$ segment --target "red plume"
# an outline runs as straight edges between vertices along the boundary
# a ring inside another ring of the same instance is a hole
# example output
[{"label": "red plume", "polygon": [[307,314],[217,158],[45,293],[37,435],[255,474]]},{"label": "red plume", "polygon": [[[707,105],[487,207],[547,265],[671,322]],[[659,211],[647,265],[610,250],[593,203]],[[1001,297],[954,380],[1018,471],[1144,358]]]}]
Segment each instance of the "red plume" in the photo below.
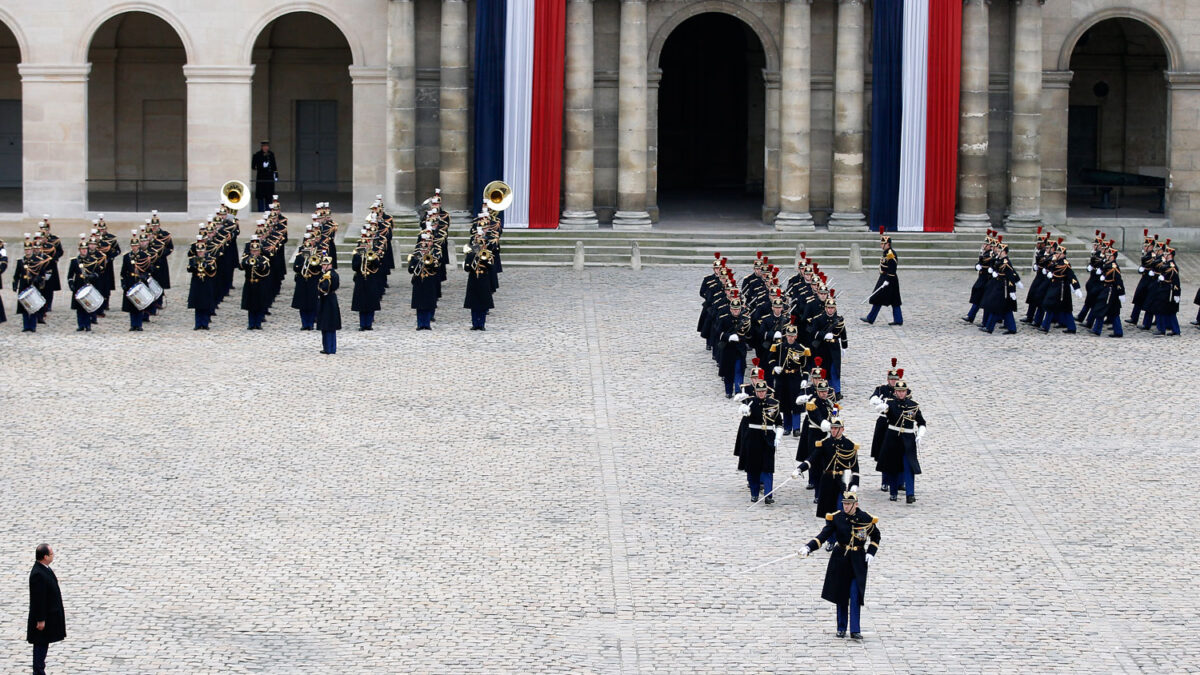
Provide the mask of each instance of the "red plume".
[{"label": "red plume", "polygon": [[727,258],[723,257],[722,256],[721,261],[722,266],[726,265],[727,261]]},{"label": "red plume", "polygon": [[820,376],[823,379],[828,379],[828,371],[825,369],[821,369]]},{"label": "red plume", "polygon": [[1101,239],[1107,238],[1106,237],[1106,233],[1102,232],[1100,234]]},{"label": "red plume", "polygon": [[885,225],[881,224],[879,228],[879,231],[882,236],[885,232]]},{"label": "red plume", "polygon": [[822,358],[820,357],[815,357],[814,360],[814,365],[819,369],[822,363]]},{"label": "red plume", "polygon": [[759,366],[760,360],[758,357],[754,357],[753,359],[752,357],[752,365],[757,368]]},{"label": "red plume", "polygon": [[1043,227],[1042,226],[1038,226],[1037,231],[1038,234],[1041,234]]},{"label": "red plume", "polygon": [[714,258],[718,259],[718,261],[721,257],[721,254],[718,252],[714,252]]},{"label": "red plume", "polygon": [[896,366],[897,362],[897,358],[893,357],[891,359],[891,363],[893,370]]},{"label": "red plume", "polygon": [[775,293],[776,297],[780,297],[782,294],[782,293],[781,289],[777,288]]},{"label": "red plume", "polygon": [[761,251],[757,251],[756,253],[756,257],[759,259],[760,259],[764,256],[763,255]]},{"label": "red plume", "polygon": [[801,251],[800,253],[800,257],[805,259],[807,258],[806,251]]},{"label": "red plume", "polygon": [[1099,236],[1101,233],[1102,232],[1098,229],[1096,230],[1095,231],[1095,236]]},{"label": "red plume", "polygon": [[835,289],[831,288],[829,290],[829,294],[830,298],[834,298],[835,294]]},{"label": "red plume", "polygon": [[1143,230],[1143,237],[1148,236],[1148,228]]},{"label": "red plume", "polygon": [[1165,240],[1165,245],[1169,245],[1171,241],[1170,237]]},{"label": "red plume", "polygon": [[897,375],[899,378],[903,378],[904,373],[904,369],[898,369],[897,371]]},{"label": "red plume", "polygon": [[791,325],[795,325],[796,317],[794,314],[789,316],[789,324]]},{"label": "red plume", "polygon": [[733,298],[735,298],[735,300],[738,296],[738,291],[739,290],[735,289],[731,292],[733,293]]}]

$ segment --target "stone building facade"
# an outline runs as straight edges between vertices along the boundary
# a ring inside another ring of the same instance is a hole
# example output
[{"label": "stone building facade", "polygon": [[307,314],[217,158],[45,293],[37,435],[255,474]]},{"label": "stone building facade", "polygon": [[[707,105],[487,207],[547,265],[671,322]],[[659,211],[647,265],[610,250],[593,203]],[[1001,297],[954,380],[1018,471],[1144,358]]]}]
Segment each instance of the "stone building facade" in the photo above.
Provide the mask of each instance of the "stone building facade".
[{"label": "stone building facade", "polygon": [[[378,193],[399,213],[408,212],[439,185],[451,209],[464,212],[478,197],[467,194],[473,131],[470,127],[475,3],[467,0],[358,0],[277,2],[272,0],[137,0],[111,3],[4,0],[0,2],[0,155],[0,208],[13,219],[51,213],[60,218],[91,217],[105,199],[141,191],[140,211],[158,196],[182,219],[211,211],[218,185],[231,178],[250,180],[249,159],[260,138],[270,138],[281,168],[281,190],[337,193],[357,213]],[[748,211],[781,229],[845,224],[858,227],[869,200],[872,6],[864,0],[567,0],[563,199],[564,227],[645,227],[690,202]],[[964,0],[957,227],[1060,225],[1092,213],[1102,195],[1081,178],[1087,169],[1165,178],[1165,213],[1159,216],[1155,188],[1114,189],[1121,215],[1162,217],[1176,226],[1200,226],[1200,3],[1181,0]]]}]

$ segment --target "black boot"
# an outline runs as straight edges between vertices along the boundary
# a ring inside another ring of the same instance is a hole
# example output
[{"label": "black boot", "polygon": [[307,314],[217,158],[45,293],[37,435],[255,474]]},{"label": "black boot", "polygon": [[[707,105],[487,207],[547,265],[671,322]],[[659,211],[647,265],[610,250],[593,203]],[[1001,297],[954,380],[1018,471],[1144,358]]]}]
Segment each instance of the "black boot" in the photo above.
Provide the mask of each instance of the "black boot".
[{"label": "black boot", "polygon": [[916,497],[912,495],[908,495],[907,497],[906,495],[906,504],[911,504],[915,502],[916,501]]}]

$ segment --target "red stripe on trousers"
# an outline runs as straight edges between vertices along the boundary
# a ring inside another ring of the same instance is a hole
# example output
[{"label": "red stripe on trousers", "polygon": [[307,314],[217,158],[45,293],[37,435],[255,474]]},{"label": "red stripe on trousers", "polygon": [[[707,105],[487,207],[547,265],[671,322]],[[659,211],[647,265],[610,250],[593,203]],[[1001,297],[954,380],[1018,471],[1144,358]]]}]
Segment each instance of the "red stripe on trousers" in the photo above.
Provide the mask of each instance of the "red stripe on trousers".
[{"label": "red stripe on trousers", "polygon": [[962,0],[930,0],[930,23],[929,32],[925,210],[924,231],[953,231],[957,182],[957,161],[959,134],[962,21]]},{"label": "red stripe on trousers", "polygon": [[535,0],[535,39],[533,61],[532,124],[529,187],[529,228],[556,228],[558,224],[561,183],[562,140],[565,52],[565,0]]}]

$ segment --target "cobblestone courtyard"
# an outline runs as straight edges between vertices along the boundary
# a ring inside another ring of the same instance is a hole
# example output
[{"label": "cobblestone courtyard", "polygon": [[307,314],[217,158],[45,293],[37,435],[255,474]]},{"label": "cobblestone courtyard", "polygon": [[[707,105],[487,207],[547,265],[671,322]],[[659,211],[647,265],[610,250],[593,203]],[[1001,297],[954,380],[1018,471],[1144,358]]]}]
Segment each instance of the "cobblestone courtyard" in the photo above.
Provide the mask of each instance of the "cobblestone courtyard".
[{"label": "cobblestone courtyard", "polygon": [[[193,333],[182,287],[169,291],[166,315],[135,334],[115,311],[91,334],[78,334],[63,294],[47,328],[22,335],[10,289],[2,293],[10,322],[0,327],[0,399],[7,423],[0,450],[0,626],[0,671],[24,672],[31,651],[23,639],[34,544],[51,542],[66,604],[68,639],[50,648],[51,673],[604,672],[1175,672],[1200,670],[1197,514],[1200,446],[1194,381],[1200,362],[1200,332],[1185,324],[1183,338],[1154,339],[1136,330],[1121,340],[1033,332],[987,336],[959,321],[973,273],[902,272],[906,324],[898,329],[856,321],[875,275],[832,272],[850,333],[843,374],[848,437],[869,446],[874,413],[865,401],[895,355],[929,421],[915,505],[890,502],[876,489],[862,491],[862,507],[880,519],[883,546],[871,569],[862,645],[833,638],[834,607],[819,598],[826,552],[735,577],[744,568],[794,551],[820,529],[808,493],[796,481],[781,490],[776,504],[752,509],[731,449],[738,418],[694,329],[703,269],[509,269],[485,333],[470,332],[461,273],[452,273],[433,332],[414,332],[406,275],[396,275],[373,332],[342,331],[337,356],[321,355],[319,334],[299,331],[287,284],[264,331],[249,332],[233,297],[222,306],[210,332]],[[344,322],[351,328],[349,271],[340,297]],[[780,480],[790,468],[791,442],[778,461]],[[879,485],[868,466],[863,484]]]}]

